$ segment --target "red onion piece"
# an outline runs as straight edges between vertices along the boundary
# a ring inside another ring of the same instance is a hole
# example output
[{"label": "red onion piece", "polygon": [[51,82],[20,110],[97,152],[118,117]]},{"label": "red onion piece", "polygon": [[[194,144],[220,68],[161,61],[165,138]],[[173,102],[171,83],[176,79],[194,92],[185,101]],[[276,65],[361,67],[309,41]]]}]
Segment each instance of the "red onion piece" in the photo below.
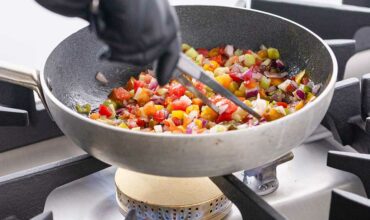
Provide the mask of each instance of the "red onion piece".
[{"label": "red onion piece", "polygon": [[280,69],[281,70],[285,68],[285,64],[279,59],[277,60],[276,61],[276,67]]},{"label": "red onion piece", "polygon": [[312,89],[312,93],[316,95],[319,91],[322,85],[321,83],[319,84],[314,85]]},{"label": "red onion piece", "polygon": [[299,99],[304,100],[306,97],[305,93],[301,90],[297,89],[299,90],[296,90],[296,94]]},{"label": "red onion piece", "polygon": [[249,69],[243,73],[242,74],[242,78],[246,81],[251,79],[253,75],[253,73],[252,69]]},{"label": "red onion piece", "polygon": [[265,91],[268,92],[272,92],[276,90],[277,89],[276,86],[272,86],[270,87]]},{"label": "red onion piece", "polygon": [[231,67],[230,72],[241,73],[241,70],[244,68],[238,64],[235,64]]},{"label": "red onion piece", "polygon": [[219,112],[217,113],[221,114],[224,113],[229,106],[227,104],[225,105],[221,105],[219,108]]},{"label": "red onion piece", "polygon": [[233,56],[234,50],[234,49],[233,45],[227,45],[224,50],[226,55],[229,57]]},{"label": "red onion piece", "polygon": [[246,98],[249,98],[254,97],[258,95],[258,88],[256,88],[254,89],[246,90],[245,95],[246,93]]},{"label": "red onion piece", "polygon": [[127,109],[125,108],[120,108],[116,110],[116,114],[119,115],[120,114],[125,110]]},{"label": "red onion piece", "polygon": [[155,95],[153,95],[150,100],[151,101],[155,102],[153,103],[159,105],[163,105],[165,100],[163,97]]},{"label": "red onion piece", "polygon": [[202,123],[202,127],[205,127],[208,122],[207,120],[203,119],[201,119]]},{"label": "red onion piece", "polygon": [[252,78],[255,79],[260,80],[261,79],[263,75],[261,73],[257,72],[252,74]]},{"label": "red onion piece", "polygon": [[154,90],[158,87],[158,83],[156,79],[154,78],[152,78],[148,86],[148,87],[150,90]]},{"label": "red onion piece", "polygon": [[298,88],[299,87],[297,83],[293,80],[292,79],[291,84],[296,88]]}]

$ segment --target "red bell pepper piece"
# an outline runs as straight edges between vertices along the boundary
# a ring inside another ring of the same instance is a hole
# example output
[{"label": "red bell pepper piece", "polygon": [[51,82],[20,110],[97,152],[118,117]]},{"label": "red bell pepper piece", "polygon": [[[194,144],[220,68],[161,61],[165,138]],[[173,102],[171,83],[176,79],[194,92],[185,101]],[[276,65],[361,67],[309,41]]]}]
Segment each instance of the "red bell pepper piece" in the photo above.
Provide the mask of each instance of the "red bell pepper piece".
[{"label": "red bell pepper piece", "polygon": [[162,110],[158,111],[157,110],[153,116],[153,119],[156,121],[160,123],[161,122],[164,120],[165,120],[165,112]]},{"label": "red bell pepper piece", "polygon": [[276,104],[279,106],[281,106],[285,108],[289,107],[288,106],[288,104],[284,102],[277,102]]},{"label": "red bell pepper piece", "polygon": [[205,57],[207,57],[209,52],[206,48],[199,48],[198,47],[197,52]]},{"label": "red bell pepper piece", "polygon": [[168,95],[172,97],[179,98],[185,94],[186,90],[186,88],[179,84],[175,84],[170,87],[168,91]]},{"label": "red bell pepper piece", "polygon": [[145,83],[141,81],[137,80],[135,80],[134,83],[134,91],[136,92],[138,88],[143,88],[145,85]]},{"label": "red bell pepper piece", "polygon": [[112,112],[110,108],[106,106],[101,104],[99,107],[99,114],[102,115],[106,116],[108,118],[112,116]]},{"label": "red bell pepper piece", "polygon": [[172,102],[172,109],[175,110],[180,110],[185,111],[187,106],[188,106],[186,102],[184,101],[178,100],[176,100]]}]

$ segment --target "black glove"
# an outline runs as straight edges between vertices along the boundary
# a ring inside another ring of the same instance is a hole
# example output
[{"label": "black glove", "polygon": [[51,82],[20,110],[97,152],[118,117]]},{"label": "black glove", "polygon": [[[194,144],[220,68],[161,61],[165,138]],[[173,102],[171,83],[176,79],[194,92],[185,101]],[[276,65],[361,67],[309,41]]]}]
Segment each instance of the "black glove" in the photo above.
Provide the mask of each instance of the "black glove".
[{"label": "black glove", "polygon": [[167,0],[102,0],[98,1],[94,0],[35,0],[40,4],[49,9],[60,14],[68,16],[77,16],[90,21],[99,38],[105,42],[108,46],[109,50],[103,53],[102,57],[113,61],[126,62],[137,65],[145,65],[150,64],[157,60],[155,71],[160,85],[167,83],[170,79],[177,63],[180,51],[180,42],[178,32],[179,27],[178,20],[174,8],[170,6]]}]

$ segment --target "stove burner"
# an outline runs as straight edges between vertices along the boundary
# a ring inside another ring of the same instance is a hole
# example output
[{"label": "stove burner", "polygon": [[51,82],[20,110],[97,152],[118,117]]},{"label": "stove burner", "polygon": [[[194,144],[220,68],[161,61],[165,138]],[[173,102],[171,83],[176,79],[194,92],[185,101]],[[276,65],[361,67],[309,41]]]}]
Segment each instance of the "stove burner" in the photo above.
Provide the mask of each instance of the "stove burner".
[{"label": "stove burner", "polygon": [[200,220],[220,220],[230,212],[232,204],[214,184],[207,178],[184,178],[162,177],[144,174],[122,169],[118,169],[115,176],[116,190],[116,199],[121,213],[128,219],[127,215],[131,210],[135,210],[136,216],[140,219],[152,220],[163,219],[176,219],[180,220],[184,219],[189,220],[195,219]]}]

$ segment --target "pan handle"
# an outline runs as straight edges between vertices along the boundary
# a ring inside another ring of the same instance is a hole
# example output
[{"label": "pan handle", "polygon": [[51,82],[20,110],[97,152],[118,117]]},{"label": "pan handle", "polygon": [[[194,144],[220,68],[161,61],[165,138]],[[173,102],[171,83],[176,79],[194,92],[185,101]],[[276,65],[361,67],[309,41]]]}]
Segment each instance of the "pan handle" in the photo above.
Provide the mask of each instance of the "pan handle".
[{"label": "pan handle", "polygon": [[6,62],[0,61],[0,81],[6,82],[24,87],[34,90],[38,95],[43,103],[46,109],[48,110],[43,93],[40,81],[40,78],[39,71],[36,69],[27,68],[22,66],[11,64]]}]

